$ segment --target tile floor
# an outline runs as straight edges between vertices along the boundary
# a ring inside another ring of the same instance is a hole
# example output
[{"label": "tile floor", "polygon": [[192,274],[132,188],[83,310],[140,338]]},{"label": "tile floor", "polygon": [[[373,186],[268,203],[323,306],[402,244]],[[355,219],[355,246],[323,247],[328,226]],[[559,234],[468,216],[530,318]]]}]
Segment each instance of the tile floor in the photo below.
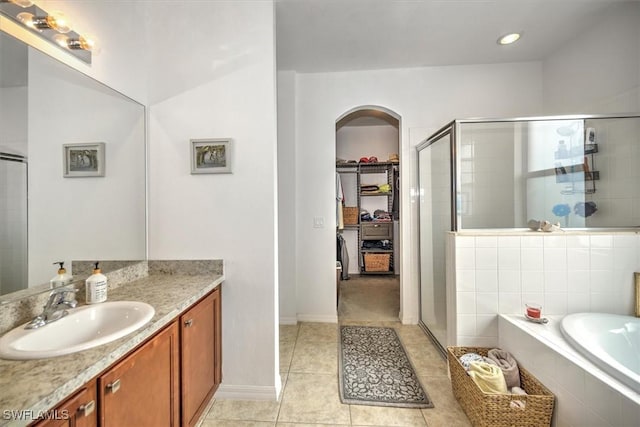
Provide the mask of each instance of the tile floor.
[{"label": "tile floor", "polygon": [[[267,427],[398,426],[427,426],[431,427],[470,426],[469,421],[452,394],[446,363],[419,327],[414,325],[402,325],[397,319],[398,282],[391,276],[386,281],[374,276],[369,279],[343,281],[341,285],[341,300],[339,310],[340,323],[392,327],[396,329],[422,383],[436,408],[421,409],[393,408],[342,404],[339,398],[337,368],[338,324],[305,323],[280,326],[280,368],[283,384],[283,391],[279,402],[224,400],[215,400],[201,427],[221,426],[226,427],[244,426]],[[373,285],[366,301],[377,301],[371,306],[363,305],[362,286],[366,286],[367,280]],[[378,296],[371,299],[373,292]]]}]

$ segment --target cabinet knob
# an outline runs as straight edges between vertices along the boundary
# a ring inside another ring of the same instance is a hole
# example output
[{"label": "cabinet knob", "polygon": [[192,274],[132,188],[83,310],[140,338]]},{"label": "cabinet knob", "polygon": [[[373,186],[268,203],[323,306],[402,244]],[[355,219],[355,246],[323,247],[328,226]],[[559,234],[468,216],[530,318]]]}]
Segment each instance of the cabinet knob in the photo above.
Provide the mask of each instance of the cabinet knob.
[{"label": "cabinet knob", "polygon": [[119,390],[121,384],[120,379],[118,379],[113,382],[106,385],[106,388],[108,392],[115,393]]},{"label": "cabinet knob", "polygon": [[191,327],[193,324],[193,319],[187,319],[189,320],[185,320],[184,323],[185,327]]},{"label": "cabinet knob", "polygon": [[85,417],[89,415],[94,412],[96,405],[94,400],[82,405],[78,408],[78,412],[80,415]]}]

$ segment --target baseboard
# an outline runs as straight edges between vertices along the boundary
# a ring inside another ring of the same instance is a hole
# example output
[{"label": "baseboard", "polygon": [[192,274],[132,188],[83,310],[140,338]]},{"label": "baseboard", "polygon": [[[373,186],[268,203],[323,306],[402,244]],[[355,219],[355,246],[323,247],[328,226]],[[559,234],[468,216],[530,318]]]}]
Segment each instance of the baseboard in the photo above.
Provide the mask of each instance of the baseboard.
[{"label": "baseboard", "polygon": [[215,394],[215,399],[226,400],[249,400],[272,401],[277,401],[279,398],[281,384],[272,386],[261,386],[221,384],[216,393]]},{"label": "baseboard", "polygon": [[405,325],[417,325],[418,323],[418,319],[416,318],[407,316],[406,318],[402,318],[401,323]]},{"label": "baseboard", "polygon": [[338,323],[338,318],[337,314],[331,315],[316,315],[298,314],[296,319],[300,322],[306,322],[329,323]]},{"label": "baseboard", "polygon": [[297,317],[280,317],[279,322],[280,325],[296,325],[298,320]]}]

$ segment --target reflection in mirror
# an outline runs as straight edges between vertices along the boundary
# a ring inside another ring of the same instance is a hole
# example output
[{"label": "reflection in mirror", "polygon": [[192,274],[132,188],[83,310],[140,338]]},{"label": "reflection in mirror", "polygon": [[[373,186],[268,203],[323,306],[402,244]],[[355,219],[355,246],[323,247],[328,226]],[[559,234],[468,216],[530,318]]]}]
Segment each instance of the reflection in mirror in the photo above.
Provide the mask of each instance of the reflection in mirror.
[{"label": "reflection in mirror", "polygon": [[458,145],[459,163],[458,189],[460,203],[458,207],[459,229],[514,228],[527,228],[530,220],[559,223],[561,228],[627,228],[640,226],[640,190],[637,167],[640,162],[640,117],[633,115],[618,117],[595,116],[591,117],[492,121],[459,121]]},{"label": "reflection in mirror", "polygon": [[[35,289],[56,275],[57,267],[52,264],[61,260],[69,270],[72,260],[144,260],[146,254],[145,205],[145,115],[143,106],[98,82],[5,34],[0,32],[0,152],[6,153],[0,161],[0,295],[26,288]],[[105,144],[105,175],[101,177],[64,177],[63,144]]]}]

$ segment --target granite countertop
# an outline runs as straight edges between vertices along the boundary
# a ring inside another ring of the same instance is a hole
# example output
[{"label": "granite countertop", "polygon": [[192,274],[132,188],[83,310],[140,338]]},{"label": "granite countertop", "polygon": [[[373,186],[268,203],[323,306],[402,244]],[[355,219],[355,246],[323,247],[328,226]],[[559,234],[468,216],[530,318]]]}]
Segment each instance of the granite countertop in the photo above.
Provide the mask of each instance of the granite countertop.
[{"label": "granite countertop", "polygon": [[51,409],[135,347],[168,324],[195,302],[221,284],[224,279],[222,274],[195,275],[191,274],[165,274],[159,273],[135,280],[108,292],[108,301],[128,300],[145,302],[155,307],[155,314],[151,321],[142,328],[124,337],[110,343],[79,352],[54,358],[22,361],[0,360],[0,426],[27,426],[32,420],[28,419],[21,421],[15,420],[15,411],[24,411],[37,417],[38,413]]}]

